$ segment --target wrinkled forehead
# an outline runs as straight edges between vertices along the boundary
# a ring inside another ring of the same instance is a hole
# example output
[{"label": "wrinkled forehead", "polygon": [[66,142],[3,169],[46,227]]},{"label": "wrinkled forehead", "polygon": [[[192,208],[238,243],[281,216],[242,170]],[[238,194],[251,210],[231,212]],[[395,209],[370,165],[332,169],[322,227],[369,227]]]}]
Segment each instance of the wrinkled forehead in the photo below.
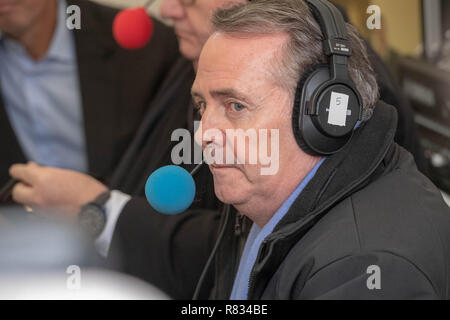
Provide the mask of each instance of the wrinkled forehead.
[{"label": "wrinkled forehead", "polygon": [[249,85],[252,81],[257,82],[271,80],[272,72],[276,64],[277,60],[281,58],[280,54],[284,44],[287,40],[288,35],[280,34],[267,35],[229,34],[215,32],[208,40],[203,48],[199,61],[196,80],[194,86],[214,83],[218,81],[226,81],[224,82],[237,81]]}]

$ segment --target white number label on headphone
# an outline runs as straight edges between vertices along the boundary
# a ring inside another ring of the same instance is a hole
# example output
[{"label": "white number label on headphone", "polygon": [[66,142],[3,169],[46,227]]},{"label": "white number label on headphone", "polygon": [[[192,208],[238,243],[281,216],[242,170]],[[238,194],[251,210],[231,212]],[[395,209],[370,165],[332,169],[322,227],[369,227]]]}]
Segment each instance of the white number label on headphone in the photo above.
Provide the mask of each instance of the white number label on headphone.
[{"label": "white number label on headphone", "polygon": [[332,92],[331,95],[329,111],[328,119],[328,123],[332,125],[341,126],[346,126],[346,121],[348,113],[348,105],[349,97],[348,95],[335,92]]}]

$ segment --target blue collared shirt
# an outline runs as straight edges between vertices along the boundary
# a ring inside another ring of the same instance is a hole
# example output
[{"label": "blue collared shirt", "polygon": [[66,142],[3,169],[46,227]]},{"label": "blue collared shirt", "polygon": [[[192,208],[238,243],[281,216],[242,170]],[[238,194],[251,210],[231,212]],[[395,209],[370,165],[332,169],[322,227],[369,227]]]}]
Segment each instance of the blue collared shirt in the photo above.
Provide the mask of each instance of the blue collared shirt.
[{"label": "blue collared shirt", "polygon": [[50,46],[46,55],[38,61],[34,61],[28,54],[22,45],[14,40],[0,35],[0,86],[6,111],[19,142],[27,158],[40,164],[86,172],[87,168],[87,161],[83,120],[82,107],[74,40],[72,32],[66,27],[66,2],[62,0],[58,2],[58,14],[57,25]]},{"label": "blue collared shirt", "polygon": [[248,291],[251,271],[256,260],[259,249],[262,243],[272,232],[281,219],[285,216],[293,203],[299,196],[308,183],[312,179],[323,162],[326,158],[322,158],[303,180],[270,220],[262,229],[254,223],[253,224],[247,239],[241,259],[238,271],[234,283],[232,292],[230,298],[232,300],[246,300],[248,296]]}]

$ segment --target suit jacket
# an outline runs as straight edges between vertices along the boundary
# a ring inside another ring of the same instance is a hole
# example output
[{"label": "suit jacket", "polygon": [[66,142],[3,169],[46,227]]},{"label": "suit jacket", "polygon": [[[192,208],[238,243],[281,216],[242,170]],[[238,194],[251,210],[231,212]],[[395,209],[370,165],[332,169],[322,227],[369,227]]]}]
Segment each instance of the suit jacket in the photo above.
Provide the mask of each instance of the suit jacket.
[{"label": "suit jacket", "polygon": [[[89,173],[104,182],[114,169],[134,136],[152,99],[158,91],[170,67],[179,56],[176,38],[171,29],[154,19],[154,35],[149,44],[143,48],[135,51],[124,50],[117,45],[112,35],[112,22],[118,11],[86,0],[69,0],[68,5],[77,4],[81,10],[81,29],[73,31],[74,35],[81,93]],[[22,163],[27,161],[6,113],[0,91],[0,144],[2,148],[0,159],[0,186],[4,185],[8,179],[8,168],[15,163]]]}]

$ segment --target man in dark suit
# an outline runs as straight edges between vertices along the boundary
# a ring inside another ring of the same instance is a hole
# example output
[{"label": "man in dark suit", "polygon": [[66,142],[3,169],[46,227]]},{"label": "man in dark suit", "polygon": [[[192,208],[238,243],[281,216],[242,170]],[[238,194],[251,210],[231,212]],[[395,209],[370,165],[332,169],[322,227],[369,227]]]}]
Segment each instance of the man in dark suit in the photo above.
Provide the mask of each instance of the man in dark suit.
[{"label": "man in dark suit", "polygon": [[[154,279],[152,268],[148,268],[149,264],[162,255],[170,254],[171,250],[164,245],[158,247],[158,242],[143,235],[158,237],[164,233],[170,243],[177,244],[177,233],[172,231],[180,227],[184,230],[195,230],[186,225],[212,230],[218,225],[219,215],[216,211],[218,203],[214,195],[212,178],[207,167],[202,168],[195,176],[197,184],[197,194],[192,208],[194,212],[168,218],[153,212],[143,196],[143,187],[149,174],[161,166],[171,163],[171,151],[176,142],[171,142],[171,134],[175,129],[186,128],[193,132],[194,109],[191,102],[190,89],[195,76],[194,66],[200,52],[202,44],[209,34],[199,35],[201,29],[206,26],[206,18],[196,22],[186,18],[184,10],[205,16],[205,12],[210,12],[217,4],[206,0],[197,2],[195,6],[185,7],[175,1],[164,1],[162,8],[163,16],[174,18],[183,58],[179,58],[173,65],[151,101],[146,114],[142,118],[141,126],[127,151],[122,156],[117,169],[107,184],[113,192],[106,206],[109,226],[105,226],[105,231],[114,230],[114,220],[121,216],[121,232],[114,235],[113,252],[108,259],[113,260],[119,254],[122,262],[121,270],[156,284],[172,296],[178,298],[190,298],[209,250],[205,250],[205,258],[187,263],[185,258],[195,252],[201,244],[195,232],[191,232],[191,246],[184,248],[182,256],[176,255],[166,264],[153,264],[156,269],[164,271],[164,275]],[[35,209],[40,203],[29,203],[30,196],[41,201],[43,205],[61,207],[64,203],[69,217],[74,218],[84,203],[96,197],[106,187],[87,175],[71,170],[64,170],[32,164],[15,166],[16,170],[11,170],[12,175],[23,182],[17,185],[13,191],[16,202],[27,203]],[[106,255],[114,234],[110,231],[102,234],[96,241],[100,253]],[[48,190],[56,196],[38,197],[26,186],[33,186],[34,190]],[[126,236],[132,233],[139,237],[139,245]],[[178,8],[184,8],[178,19],[173,16]],[[144,230],[154,227],[159,233],[148,233]],[[128,199],[132,199],[126,205],[126,214],[121,214],[122,209]],[[208,243],[212,246],[214,239],[213,235]],[[140,85],[135,80],[128,85]],[[177,281],[184,282],[177,289]],[[91,195],[91,199],[86,200],[85,194]],[[191,27],[191,23],[200,25],[200,27]],[[146,66],[148,61],[139,61]],[[71,192],[67,190],[69,180]],[[188,170],[194,166],[186,165]],[[195,210],[200,208],[208,210]],[[177,8],[170,5],[175,4]]]},{"label": "man in dark suit", "polygon": [[[0,113],[0,140],[2,150],[0,160],[0,185],[4,185],[9,178],[8,170],[12,164],[32,161],[45,165],[88,173],[101,181],[108,179],[134,135],[152,100],[171,66],[179,56],[176,38],[170,29],[154,19],[154,32],[152,40],[144,48],[133,51],[124,50],[116,44],[111,32],[113,20],[118,11],[86,0],[26,0],[7,4],[0,3]],[[79,6],[81,15],[81,29],[70,30],[66,25],[66,8],[72,5]]]}]

